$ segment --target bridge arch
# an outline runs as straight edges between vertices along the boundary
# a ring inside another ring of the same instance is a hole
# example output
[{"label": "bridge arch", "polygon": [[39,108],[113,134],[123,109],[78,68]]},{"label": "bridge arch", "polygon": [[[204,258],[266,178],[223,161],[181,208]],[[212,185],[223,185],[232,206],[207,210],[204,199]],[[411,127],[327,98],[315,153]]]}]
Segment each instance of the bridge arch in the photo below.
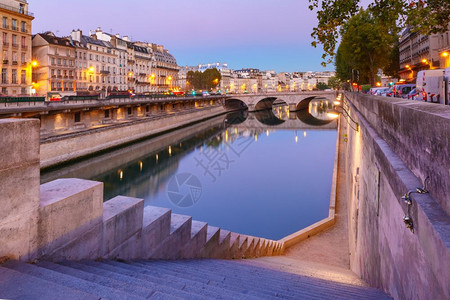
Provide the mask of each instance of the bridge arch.
[{"label": "bridge arch", "polygon": [[225,99],[225,109],[228,110],[248,110],[248,108],[247,104],[243,101],[239,99],[233,98],[229,99]]}]

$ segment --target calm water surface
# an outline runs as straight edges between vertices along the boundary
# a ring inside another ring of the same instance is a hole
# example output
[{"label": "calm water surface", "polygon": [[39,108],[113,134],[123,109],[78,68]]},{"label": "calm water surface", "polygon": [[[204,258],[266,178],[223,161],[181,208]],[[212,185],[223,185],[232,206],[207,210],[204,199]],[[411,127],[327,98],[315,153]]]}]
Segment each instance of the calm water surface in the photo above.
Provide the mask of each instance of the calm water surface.
[{"label": "calm water surface", "polygon": [[42,182],[61,177],[77,177],[105,182],[104,198],[108,199],[120,195],[143,198],[146,204],[171,208],[173,212],[192,216],[193,218],[231,231],[273,239],[279,239],[308,226],[328,216],[328,212],[336,139],[335,122],[322,126],[312,126],[304,123],[283,108],[278,108],[267,114],[237,114],[219,117],[172,133],[167,137],[161,136],[46,173],[42,174]]}]

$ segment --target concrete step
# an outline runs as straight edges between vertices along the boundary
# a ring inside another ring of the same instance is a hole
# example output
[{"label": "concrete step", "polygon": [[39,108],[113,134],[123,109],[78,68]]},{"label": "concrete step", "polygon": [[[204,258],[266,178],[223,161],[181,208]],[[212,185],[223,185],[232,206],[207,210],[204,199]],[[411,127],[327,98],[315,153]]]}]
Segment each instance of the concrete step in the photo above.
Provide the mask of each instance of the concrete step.
[{"label": "concrete step", "polygon": [[[192,266],[178,265],[177,261],[157,261],[153,262],[143,261],[137,261],[144,266],[147,266],[154,269],[158,269],[159,272],[170,274],[179,274],[176,276],[179,276],[206,283],[209,285],[230,289],[251,296],[259,297],[261,299],[275,298],[279,297],[292,299],[296,299],[296,295],[291,293],[288,291],[281,291],[272,285],[263,284],[263,285],[259,284],[257,279],[250,277],[246,279],[235,279],[222,272],[212,271],[205,269],[196,269]],[[133,262],[134,264],[138,262]]]},{"label": "concrete step", "polygon": [[8,268],[0,267],[0,299],[47,299],[51,300],[64,299],[72,300],[79,299],[97,299],[100,297],[61,285],[26,274]]},{"label": "concrete step", "polygon": [[172,288],[171,286],[173,282],[162,285],[162,282],[155,282],[159,279],[149,277],[145,279],[139,278],[134,274],[136,276],[131,276],[128,274],[124,274],[122,270],[116,268],[114,272],[108,269],[99,267],[98,265],[91,261],[89,262],[63,262],[64,265],[75,269],[93,274],[104,277],[104,278],[116,280],[133,287],[144,287],[151,290],[153,295],[154,292],[170,293],[169,294],[187,299],[195,299],[199,295],[192,295],[192,294],[176,288]]},{"label": "concrete step", "polygon": [[147,298],[151,297],[156,290],[152,289],[147,285],[137,285],[113,278],[106,277],[103,275],[99,275],[86,271],[84,271],[74,268],[59,264],[56,264],[48,262],[40,262],[36,265],[45,268],[68,275],[75,277],[101,285],[115,289],[136,296],[140,297]]},{"label": "concrete step", "polygon": [[207,235],[206,242],[201,252],[200,256],[205,258],[214,257],[214,256],[217,251],[219,245],[220,233],[220,228],[208,225],[207,230]]},{"label": "concrete step", "polygon": [[184,270],[184,272],[170,273],[161,271],[161,268],[154,268],[150,265],[143,265],[135,263],[127,263],[110,261],[102,267],[123,274],[144,280],[150,280],[151,282],[169,286],[176,289],[198,295],[200,297],[208,297],[216,299],[221,297],[228,299],[246,298],[247,299],[257,299],[257,298],[246,296],[232,289],[226,289],[209,284],[209,281],[196,280],[192,278],[182,276],[182,273],[185,273],[189,270]]},{"label": "concrete step", "polygon": [[190,239],[191,235],[191,231],[192,217],[178,214],[172,214],[171,215],[170,232],[169,236],[161,242],[149,256],[149,258],[154,259],[177,259],[181,258],[182,250],[185,245]]},{"label": "concrete step", "polygon": [[[252,286],[248,288],[263,288],[267,289],[267,285],[271,287],[275,287],[273,291],[290,295],[298,293],[305,295],[309,290],[314,292],[310,296],[316,296],[325,297],[332,294],[334,298],[338,297],[348,298],[373,299],[374,296],[381,297],[385,294],[378,290],[369,288],[333,282],[315,278],[290,274],[275,270],[270,270],[247,265],[243,265],[238,261],[213,260],[213,264],[208,260],[196,260],[182,263],[184,268],[186,263],[191,272],[216,273],[223,275],[226,273],[227,281],[235,280],[245,282]],[[253,282],[250,278],[257,278],[257,282]],[[167,262],[174,264],[178,264],[181,262]]]},{"label": "concrete step", "polygon": [[21,273],[26,274],[63,286],[98,296],[102,298],[113,299],[144,299],[144,298],[131,295],[116,289],[103,286],[90,281],[85,280],[48,269],[39,267],[35,265],[16,261],[9,261],[2,265],[2,266],[16,271]]},{"label": "concrete step", "polygon": [[207,228],[208,226],[206,222],[192,220],[191,231],[191,238],[182,249],[180,258],[195,258],[200,256],[201,249],[203,248],[206,242],[207,236]]},{"label": "concrete step", "polygon": [[151,252],[165,239],[169,236],[170,232],[171,213],[170,209],[152,206],[145,206],[143,216],[142,241],[142,249],[143,257],[150,257]]},{"label": "concrete step", "polygon": [[275,257],[264,257],[256,259],[238,261],[239,263],[252,265],[258,267],[263,267],[269,269],[279,270],[285,272],[293,274],[320,278],[327,280],[343,283],[362,286],[366,286],[368,285],[354,273],[351,270],[314,262],[304,261],[283,256],[277,256]]}]

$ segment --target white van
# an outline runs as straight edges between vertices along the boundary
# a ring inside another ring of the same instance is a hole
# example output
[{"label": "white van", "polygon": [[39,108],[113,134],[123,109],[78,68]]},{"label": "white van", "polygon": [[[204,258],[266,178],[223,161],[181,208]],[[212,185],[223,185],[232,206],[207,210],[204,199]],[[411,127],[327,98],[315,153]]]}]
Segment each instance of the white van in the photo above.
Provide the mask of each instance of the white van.
[{"label": "white van", "polygon": [[435,103],[448,104],[447,96],[445,91],[446,87],[446,82],[443,69],[436,69],[434,70],[426,70],[418,72],[417,76],[416,87],[416,91],[418,94],[416,99]]},{"label": "white van", "polygon": [[446,96],[445,103],[446,105],[450,105],[450,67],[444,70],[445,83],[445,90]]}]

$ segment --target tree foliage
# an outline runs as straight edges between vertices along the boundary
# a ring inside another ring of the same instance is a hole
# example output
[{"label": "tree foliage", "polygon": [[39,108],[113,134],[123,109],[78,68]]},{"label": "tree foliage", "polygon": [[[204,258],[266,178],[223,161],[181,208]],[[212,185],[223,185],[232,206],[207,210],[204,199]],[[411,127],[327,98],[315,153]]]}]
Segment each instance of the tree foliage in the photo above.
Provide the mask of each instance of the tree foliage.
[{"label": "tree foliage", "polygon": [[[423,34],[428,34],[442,32],[447,30],[450,19],[450,0],[374,0],[368,7],[369,12],[377,19],[383,20],[383,25],[389,30],[392,35],[398,35],[400,29],[410,25],[414,31],[419,31]],[[309,0],[309,9],[317,12],[318,23],[317,27],[314,27],[311,35],[315,40],[311,43],[315,48],[318,44],[322,44],[324,52],[323,57],[323,65],[331,63],[333,58],[336,54],[336,48],[340,35],[340,27],[344,25],[350,19],[360,11],[360,0]]]},{"label": "tree foliage", "polygon": [[197,71],[188,71],[186,80],[189,84],[189,87],[198,90],[211,90],[217,87],[221,79],[221,75],[219,71],[215,68],[211,69],[208,69],[203,72]]},{"label": "tree foliage", "polygon": [[375,85],[377,78],[378,69],[392,73],[400,67],[394,64],[399,60],[394,58],[398,54],[397,37],[391,33],[382,20],[372,14],[371,11],[361,9],[358,13],[348,20],[341,28],[340,32],[342,39],[337,52],[335,64],[338,76],[341,80],[345,81],[351,79],[360,83],[368,83]]},{"label": "tree foliage", "polygon": [[330,77],[328,81],[328,86],[333,89],[337,90],[338,89],[341,87],[341,80],[338,78],[334,76],[332,77]]},{"label": "tree foliage", "polygon": [[319,90],[325,90],[331,88],[328,85],[322,82],[318,82],[316,85],[316,88]]}]

